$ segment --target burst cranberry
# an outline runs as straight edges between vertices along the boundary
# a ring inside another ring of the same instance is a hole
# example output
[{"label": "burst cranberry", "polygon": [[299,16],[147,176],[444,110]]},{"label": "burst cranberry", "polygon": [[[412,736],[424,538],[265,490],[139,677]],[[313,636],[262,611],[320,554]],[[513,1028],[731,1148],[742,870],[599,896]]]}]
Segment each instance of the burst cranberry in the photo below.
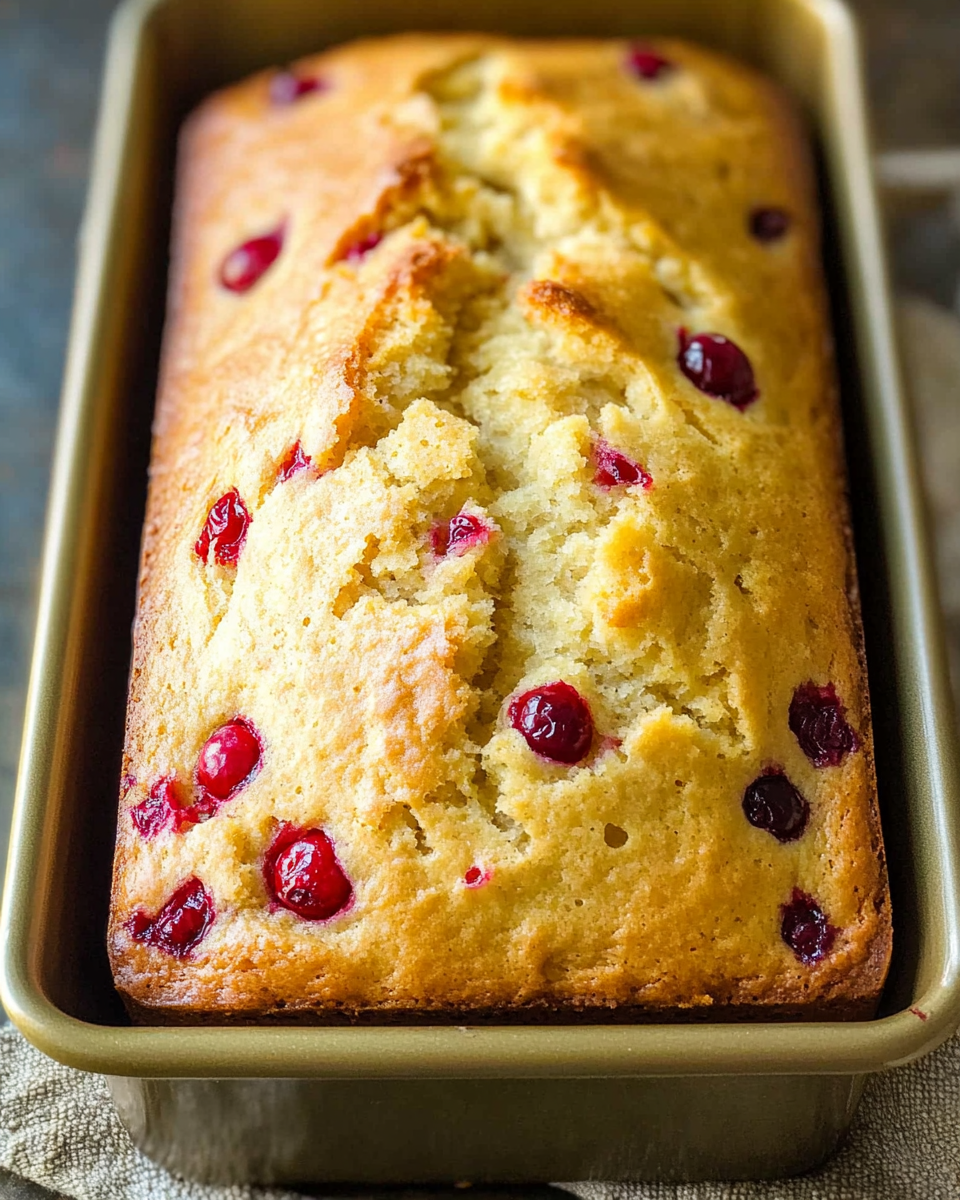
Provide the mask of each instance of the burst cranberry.
[{"label": "burst cranberry", "polygon": [[285,482],[298,473],[309,468],[311,464],[311,458],[303,452],[302,443],[298,440],[292,447],[283,461],[278,471],[278,482]]},{"label": "burst cranberry", "polygon": [[491,872],[477,865],[473,865],[465,872],[464,881],[465,886],[472,889],[480,887],[487,883],[491,877]]},{"label": "burst cranberry", "polygon": [[759,777],[746,787],[742,803],[744,814],[751,825],[770,833],[783,843],[796,840],[804,833],[809,817],[809,804],[782,772],[770,770]]},{"label": "burst cranberry", "polygon": [[590,710],[585,700],[573,687],[561,680],[529,690],[513,700],[509,707],[509,718],[513,727],[521,733],[531,750],[543,757],[567,765],[575,765],[586,757],[592,744],[594,728]]},{"label": "burst cranberry", "polygon": [[264,860],[264,876],[268,892],[277,903],[307,920],[326,920],[344,910],[351,901],[353,890],[351,883],[336,857],[332,843],[327,835],[319,829],[302,830],[285,825],[277,835]]},{"label": "burst cranberry", "polygon": [[204,939],[215,917],[212,898],[198,878],[192,877],[180,886],[161,909],[152,917],[139,909],[129,920],[127,927],[134,940],[156,948],[177,958],[184,958]]},{"label": "burst cranberry", "polygon": [[763,243],[769,243],[783,238],[789,229],[791,221],[790,215],[783,208],[755,208],[749,215],[749,231],[755,239]]},{"label": "burst cranberry", "polygon": [[359,262],[383,240],[383,234],[378,231],[374,231],[352,243],[340,254],[341,260],[353,263]]},{"label": "burst cranberry", "polygon": [[239,293],[245,292],[257,282],[278,257],[283,246],[284,229],[282,226],[268,234],[248,240],[231,251],[222,262],[219,274],[219,280],[222,286],[231,291]]},{"label": "burst cranberry", "polygon": [[628,69],[637,77],[647,81],[654,81],[674,69],[674,64],[650,48],[642,46],[634,46],[629,50],[626,61]]},{"label": "burst cranberry", "polygon": [[748,358],[736,344],[720,334],[704,333],[688,338],[686,329],[679,330],[680,348],[677,361],[683,374],[701,391],[721,399],[742,410],[757,398],[758,393],[751,364]]},{"label": "burst cranberry", "polygon": [[259,768],[262,756],[261,741],[254,727],[243,718],[238,717],[222,725],[208,738],[200,752],[195,773],[196,783],[201,790],[219,801],[226,801],[252,778]]},{"label": "burst cranberry", "polygon": [[652,478],[642,466],[619,451],[603,439],[598,439],[595,444],[593,454],[595,466],[594,483],[600,487],[607,489],[617,486],[628,486],[639,485],[646,489],[652,487]]},{"label": "burst cranberry", "polygon": [[282,71],[276,73],[271,80],[269,90],[271,103],[277,106],[288,106],[310,94],[327,90],[330,86],[324,79],[315,76],[297,75],[291,72]]},{"label": "burst cranberry", "polygon": [[837,694],[833,682],[821,687],[808,681],[796,689],[789,708],[789,727],[795,735],[802,750],[816,767],[839,766],[845,757],[859,748],[859,737],[845,719],[846,710]]},{"label": "burst cranberry", "polygon": [[177,826],[176,815],[181,810],[175,780],[171,775],[157,780],[151,788],[147,798],[131,808],[130,812],[133,823],[139,834],[146,839],[153,838],[169,825]]},{"label": "burst cranberry", "polygon": [[125,797],[132,788],[136,786],[136,778],[131,774],[125,774],[121,780],[121,796]]},{"label": "burst cranberry", "polygon": [[473,546],[485,544],[490,540],[492,529],[490,525],[479,517],[467,513],[461,512],[446,522],[437,523],[431,531],[431,538],[434,552],[439,558],[450,554],[460,556]]},{"label": "burst cranberry", "polygon": [[838,930],[829,923],[826,915],[811,896],[795,887],[790,902],[781,907],[781,933],[783,939],[800,961],[806,964],[816,963],[828,955],[833,946]]},{"label": "burst cranberry", "polygon": [[204,563],[208,562],[210,549],[213,544],[215,561],[221,565],[235,566],[244,543],[251,517],[240,495],[235,488],[227,492],[210,508],[202,530],[195,545],[195,552]]}]

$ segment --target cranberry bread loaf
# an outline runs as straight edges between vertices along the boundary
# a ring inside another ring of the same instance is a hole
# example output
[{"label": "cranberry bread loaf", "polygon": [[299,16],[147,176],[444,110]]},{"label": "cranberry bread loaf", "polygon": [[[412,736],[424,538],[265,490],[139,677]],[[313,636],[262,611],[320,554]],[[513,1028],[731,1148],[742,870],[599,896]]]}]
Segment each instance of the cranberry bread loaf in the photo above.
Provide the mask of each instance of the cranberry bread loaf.
[{"label": "cranberry bread loaf", "polygon": [[346,46],[212,96],[189,121],[182,138],[171,291],[140,579],[109,941],[116,984],[139,1021],[509,1018],[862,1017],[874,1009],[888,964],[891,928],[872,762],[871,731],[812,181],[801,132],[779,92],[748,69],[684,43],[513,43],[488,37],[410,37]]}]

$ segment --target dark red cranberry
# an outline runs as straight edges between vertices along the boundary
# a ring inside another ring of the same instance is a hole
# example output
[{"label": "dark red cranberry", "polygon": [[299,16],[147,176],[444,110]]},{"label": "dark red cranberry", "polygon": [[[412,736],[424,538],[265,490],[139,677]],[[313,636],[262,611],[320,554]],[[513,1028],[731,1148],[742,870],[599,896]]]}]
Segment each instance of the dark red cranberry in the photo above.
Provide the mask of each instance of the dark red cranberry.
[{"label": "dark red cranberry", "polygon": [[680,347],[677,361],[683,374],[701,391],[724,400],[742,410],[757,398],[758,393],[750,360],[738,346],[723,335],[710,333],[699,334],[689,339],[686,330],[680,329],[679,334]]},{"label": "dark red cranberry", "polygon": [[650,48],[638,45],[631,48],[628,53],[626,62],[629,71],[639,78],[648,81],[653,81],[668,73],[674,69],[674,64],[669,60]]},{"label": "dark red cranberry", "polygon": [[174,829],[178,832],[182,832],[196,824],[201,823],[212,818],[218,810],[220,802],[213,796],[208,793],[201,791],[197,799],[191,805],[174,811]]},{"label": "dark red cranberry", "polygon": [[220,802],[229,799],[252,778],[259,768],[262,756],[262,747],[259,735],[251,723],[240,716],[221,726],[207,739],[199,755],[195,775],[197,787]]},{"label": "dark red cranberry", "polygon": [[804,833],[809,817],[809,804],[782,772],[771,770],[758,777],[746,788],[742,803],[744,814],[751,825],[770,833],[783,843],[796,840]]},{"label": "dark red cranberry", "polygon": [[246,241],[231,251],[222,262],[219,274],[219,280],[222,286],[229,290],[239,293],[244,292],[255,284],[279,256],[284,241],[284,229],[282,226],[272,232]]},{"label": "dark red cranberry", "polygon": [[311,458],[303,452],[302,443],[298,440],[292,447],[283,461],[278,471],[278,481],[283,482],[288,480],[296,474],[309,468],[311,464]]},{"label": "dark red cranberry", "polygon": [[593,455],[595,466],[594,483],[606,489],[616,486],[628,486],[639,485],[648,490],[652,485],[652,478],[641,465],[620,452],[603,439],[598,439],[594,446]]},{"label": "dark red cranberry", "polygon": [[301,830],[285,825],[277,835],[264,859],[264,876],[268,892],[275,902],[308,920],[326,920],[344,910],[351,901],[353,890],[351,883],[336,857],[332,843],[327,835],[320,829]]},{"label": "dark red cranberry", "polygon": [[749,231],[755,239],[763,243],[769,243],[783,238],[788,231],[791,223],[790,214],[783,209],[771,207],[766,208],[760,207],[752,210],[749,217]]},{"label": "dark red cranberry", "polygon": [[273,76],[270,83],[269,92],[271,103],[278,106],[288,106],[309,94],[326,91],[330,85],[323,79],[316,76],[297,75],[291,72],[280,71]]},{"label": "dark red cranberry", "polygon": [[469,888],[478,888],[488,882],[491,877],[491,872],[477,865],[473,865],[465,872],[464,879],[465,886]]},{"label": "dark red cranberry", "polygon": [[781,906],[781,932],[784,942],[789,946],[800,961],[806,964],[816,963],[828,955],[833,946],[838,930],[829,923],[827,917],[812,896],[794,887],[790,902]]},{"label": "dark red cranberry", "polygon": [[185,957],[204,939],[215,917],[212,898],[198,878],[192,876],[178,888],[160,910],[152,918],[140,909],[130,918],[127,927],[133,939],[179,958]]},{"label": "dark red cranberry", "polygon": [[461,512],[446,522],[439,523],[432,528],[431,537],[434,552],[439,558],[451,554],[459,556],[475,545],[486,544],[490,539],[492,531],[491,526],[481,518],[465,512]]},{"label": "dark red cranberry", "polygon": [[355,263],[360,261],[382,241],[383,234],[377,230],[364,236],[348,246],[341,256],[342,260]]},{"label": "dark red cranberry", "polygon": [[139,834],[146,839],[151,839],[168,826],[177,824],[176,816],[181,809],[174,777],[168,776],[159,779],[152,785],[148,797],[130,809],[132,821]]},{"label": "dark red cranberry", "polygon": [[236,566],[251,520],[250,514],[237,490],[233,488],[222,496],[210,509],[202,530],[195,545],[195,552],[204,563],[208,562],[210,549],[213,544],[215,561],[221,565]]},{"label": "dark red cranberry", "polygon": [[789,726],[806,756],[817,767],[838,766],[846,756],[860,748],[859,737],[845,719],[846,710],[837,694],[833,682],[821,687],[811,681],[801,685],[796,689],[789,708]]},{"label": "dark red cranberry", "polygon": [[531,750],[550,760],[568,765],[579,763],[588,753],[592,744],[594,728],[590,710],[585,700],[573,687],[561,680],[529,690],[513,700],[508,708],[511,725],[522,734]]}]

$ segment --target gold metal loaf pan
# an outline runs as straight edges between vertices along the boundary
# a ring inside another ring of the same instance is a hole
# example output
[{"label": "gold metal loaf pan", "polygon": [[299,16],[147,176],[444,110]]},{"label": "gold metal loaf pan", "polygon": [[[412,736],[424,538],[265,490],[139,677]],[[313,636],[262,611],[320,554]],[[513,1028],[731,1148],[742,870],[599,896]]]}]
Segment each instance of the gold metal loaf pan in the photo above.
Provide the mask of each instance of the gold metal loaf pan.
[{"label": "gold metal loaf pan", "polygon": [[[545,0],[490,0],[481,9],[452,0],[128,0],[113,25],[82,252],[49,514],[39,618],[3,918],[2,1001],[25,1036],[60,1062],[110,1075],[114,1100],[137,1145],[178,1174],[218,1181],[409,1181],[768,1177],[809,1169],[830,1153],[850,1123],[867,1073],[908,1061],[936,1047],[960,1022],[960,906],[956,745],[909,425],[900,389],[867,143],[857,42],[849,14],[836,0],[596,0],[585,6]],[[281,63],[339,40],[414,27],[487,29],[538,36],[676,34],[719,47],[756,63],[805,101],[822,153],[827,245],[842,380],[877,746],[877,765],[896,916],[894,962],[880,1018],[856,1024],[297,1028],[131,1028],[112,989],[104,941],[132,614],[162,311],[175,133],[180,118],[206,91],[270,63]]]}]

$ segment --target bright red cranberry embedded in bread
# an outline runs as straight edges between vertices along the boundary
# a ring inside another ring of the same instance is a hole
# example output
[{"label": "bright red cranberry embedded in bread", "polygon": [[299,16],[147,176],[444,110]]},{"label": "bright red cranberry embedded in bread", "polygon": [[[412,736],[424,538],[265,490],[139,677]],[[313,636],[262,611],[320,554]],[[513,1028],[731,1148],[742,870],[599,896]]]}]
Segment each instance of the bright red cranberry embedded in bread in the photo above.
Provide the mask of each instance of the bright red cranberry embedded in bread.
[{"label": "bright red cranberry embedded in bread", "polygon": [[742,803],[743,811],[750,824],[759,829],[767,831],[783,843],[796,840],[804,833],[809,817],[809,806],[806,800],[781,771],[771,770],[758,777],[746,788]]},{"label": "bright red cranberry embedded in bread", "polygon": [[146,839],[151,839],[168,826],[177,824],[176,815],[181,810],[174,777],[168,776],[155,781],[146,799],[131,808],[130,813],[132,821],[139,834]]},{"label": "bright red cranberry embedded in bread", "polygon": [[278,257],[283,245],[285,228],[282,226],[272,232],[246,241],[231,251],[222,262],[219,273],[219,281],[224,288],[237,293],[245,292],[257,282]]},{"label": "bright red cranberry embedded in bread", "polygon": [[489,882],[491,875],[490,871],[477,865],[473,865],[465,872],[464,879],[464,885],[468,888],[474,889],[480,887]]},{"label": "bright red cranberry embedded in bread", "polygon": [[253,777],[259,768],[262,757],[262,743],[254,726],[242,717],[237,717],[221,726],[208,738],[200,752],[195,775],[197,787],[220,802],[229,799]]},{"label": "bright red cranberry embedded in bread", "polygon": [[460,556],[474,546],[488,543],[492,533],[492,526],[479,517],[462,511],[448,521],[437,523],[430,532],[434,553],[439,557],[450,555]]},{"label": "bright red cranberry embedded in bread", "polygon": [[277,835],[264,859],[264,876],[268,892],[275,902],[307,920],[326,920],[343,911],[352,899],[353,889],[349,879],[337,859],[330,838],[320,829],[301,830],[285,825]]},{"label": "bright red cranberry embedded in bread", "polygon": [[641,465],[619,451],[603,439],[597,439],[592,452],[595,466],[594,483],[602,488],[607,489],[617,486],[630,486],[639,485],[648,490],[652,485],[652,478]]},{"label": "bright red cranberry embedded in bread", "polygon": [[509,718],[512,726],[522,734],[530,749],[545,758],[567,765],[575,765],[586,757],[592,744],[594,728],[591,713],[586,701],[573,687],[561,680],[529,690],[513,700],[509,707]]},{"label": "bright red cranberry embedded in bread", "polygon": [[857,750],[860,744],[857,734],[845,719],[846,710],[837,694],[833,682],[821,687],[811,681],[801,685],[796,689],[789,708],[789,726],[806,756],[817,767],[838,766],[847,755]]},{"label": "bright red cranberry embedded in bread", "polygon": [[833,946],[838,930],[828,922],[827,917],[812,896],[795,887],[790,902],[781,907],[781,936],[800,961],[806,964],[816,963],[828,955]]},{"label": "bright red cranberry embedded in bread", "polygon": [[628,70],[638,78],[648,81],[656,80],[674,69],[674,64],[669,60],[650,48],[638,45],[631,48],[626,59]]},{"label": "bright red cranberry embedded in bread", "polygon": [[358,263],[371,251],[377,247],[383,238],[383,234],[378,231],[374,231],[348,246],[341,255],[341,259],[353,263]]},{"label": "bright red cranberry embedded in bread", "polygon": [[280,71],[273,76],[270,83],[269,92],[271,103],[277,106],[288,106],[310,94],[328,90],[329,84],[320,77],[295,74],[287,71]]},{"label": "bright red cranberry embedded in bread", "polygon": [[204,563],[208,562],[210,549],[213,544],[215,561],[221,565],[235,566],[244,543],[251,517],[240,495],[235,488],[226,493],[210,508],[202,530],[195,545],[195,552]]},{"label": "bright red cranberry embedded in bread", "polygon": [[178,958],[184,958],[203,940],[213,922],[215,915],[212,898],[198,878],[192,876],[178,888],[160,910],[152,917],[140,910],[130,918],[127,927],[134,940],[153,947]]},{"label": "bright red cranberry embedded in bread", "polygon": [[278,471],[278,482],[285,482],[298,473],[309,468],[311,464],[311,458],[303,452],[302,443],[298,440],[291,448]]},{"label": "bright red cranberry embedded in bread", "polygon": [[752,236],[763,244],[779,240],[785,236],[789,229],[791,222],[790,214],[783,209],[771,207],[760,207],[751,211],[749,218],[749,229]]},{"label": "bright red cranberry embedded in bread", "polygon": [[720,334],[706,333],[688,337],[686,329],[679,330],[680,347],[677,361],[683,374],[701,391],[721,399],[742,410],[757,398],[758,393],[751,364],[744,352],[732,341]]}]

